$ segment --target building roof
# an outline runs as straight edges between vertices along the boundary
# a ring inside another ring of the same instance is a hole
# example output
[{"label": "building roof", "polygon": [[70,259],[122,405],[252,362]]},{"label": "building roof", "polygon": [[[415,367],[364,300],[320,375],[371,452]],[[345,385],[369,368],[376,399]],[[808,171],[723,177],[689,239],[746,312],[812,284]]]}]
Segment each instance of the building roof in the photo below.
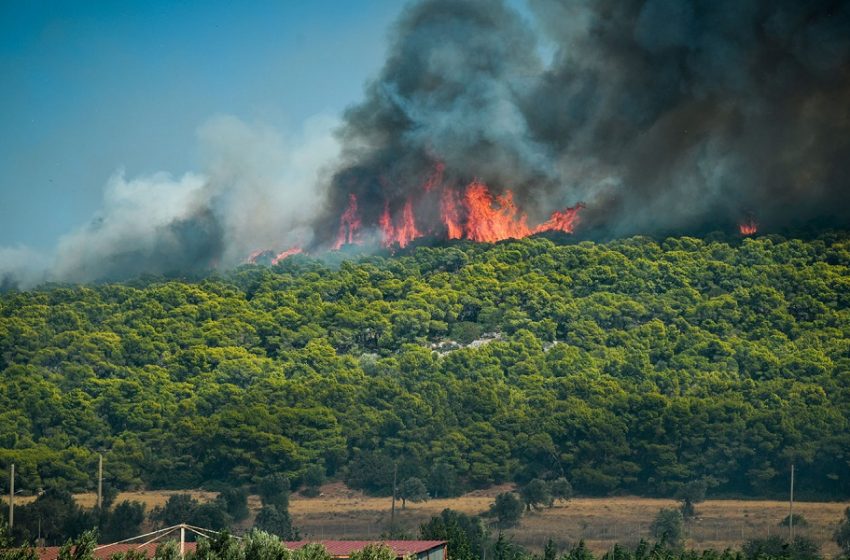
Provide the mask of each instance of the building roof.
[{"label": "building roof", "polygon": [[316,541],[289,541],[283,543],[287,548],[296,549],[312,542],[322,544],[332,557],[349,557],[351,553],[362,549],[371,544],[376,544],[380,543],[386,545],[396,553],[397,557],[402,557],[411,554],[418,554],[445,545],[447,541],[429,540],[392,540],[370,541],[335,540],[320,540]]},{"label": "building roof", "polygon": [[[155,542],[142,545],[135,543],[131,543],[117,544],[105,546],[101,545],[94,552],[94,557],[102,560],[106,560],[115,554],[124,553],[133,550],[143,552],[149,557],[153,556],[159,543]],[[61,547],[55,546],[50,547],[36,547],[35,551],[38,556],[39,560],[57,560]],[[196,542],[185,542],[185,552],[194,551],[196,546]]]},{"label": "building roof", "polygon": [[[317,543],[323,545],[332,557],[341,558],[349,557],[351,553],[362,549],[370,544],[382,543],[392,549],[399,558],[411,554],[415,555],[445,545],[446,541],[400,540],[372,541],[323,540],[311,541],[304,540],[300,541],[287,541],[282,544],[292,550],[300,548],[309,543]],[[94,551],[95,558],[102,560],[108,560],[112,555],[133,550],[145,553],[147,557],[152,557],[156,549],[158,542],[142,545],[130,543],[102,546]],[[39,547],[35,549],[40,560],[57,560],[60,547]],[[196,546],[196,542],[185,542],[185,552],[194,551]]]}]

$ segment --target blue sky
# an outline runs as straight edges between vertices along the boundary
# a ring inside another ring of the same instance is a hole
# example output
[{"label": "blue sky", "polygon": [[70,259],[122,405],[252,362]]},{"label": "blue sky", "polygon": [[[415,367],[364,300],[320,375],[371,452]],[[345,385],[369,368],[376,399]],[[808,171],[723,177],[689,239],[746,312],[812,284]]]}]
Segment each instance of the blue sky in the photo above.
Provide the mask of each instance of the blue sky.
[{"label": "blue sky", "polygon": [[298,128],[310,116],[323,113],[338,114],[361,98],[364,83],[379,71],[384,57],[388,32],[404,3],[395,0],[313,0],[306,2],[145,1],[67,2],[12,1],[0,3],[0,246],[26,245],[42,251],[52,248],[59,236],[91,219],[100,206],[104,186],[114,171],[123,168],[129,177],[165,170],[177,174],[200,169],[197,130],[213,116],[224,114],[282,129]]}]

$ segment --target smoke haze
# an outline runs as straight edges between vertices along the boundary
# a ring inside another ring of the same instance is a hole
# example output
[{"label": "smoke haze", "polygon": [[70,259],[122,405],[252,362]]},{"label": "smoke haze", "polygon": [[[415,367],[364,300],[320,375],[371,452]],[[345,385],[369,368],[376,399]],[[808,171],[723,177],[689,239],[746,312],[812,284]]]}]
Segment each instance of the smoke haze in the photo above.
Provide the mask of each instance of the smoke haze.
[{"label": "smoke haze", "polygon": [[[119,173],[108,182],[101,216],[60,240],[55,261],[41,276],[31,270],[20,277],[31,283],[39,278],[81,281],[122,278],[145,272],[189,271],[234,266],[256,249],[281,250],[293,245],[329,247],[353,193],[364,224],[373,228],[387,209],[396,218],[413,199],[417,221],[438,235],[436,210],[420,193],[439,162],[442,188],[458,189],[477,178],[498,193],[509,188],[532,220],[541,220],[552,210],[584,201],[581,229],[589,236],[696,232],[711,228],[731,228],[751,211],[767,231],[824,220],[847,226],[850,211],[850,1],[680,0],[530,0],[523,16],[499,0],[426,0],[409,5],[393,29],[388,57],[379,75],[366,86],[364,100],[346,111],[341,122],[319,117],[293,137],[230,117],[213,118],[198,132],[206,159],[205,172],[176,178],[164,174],[128,179]],[[2,249],[0,275],[9,274],[26,255],[26,248]]]}]

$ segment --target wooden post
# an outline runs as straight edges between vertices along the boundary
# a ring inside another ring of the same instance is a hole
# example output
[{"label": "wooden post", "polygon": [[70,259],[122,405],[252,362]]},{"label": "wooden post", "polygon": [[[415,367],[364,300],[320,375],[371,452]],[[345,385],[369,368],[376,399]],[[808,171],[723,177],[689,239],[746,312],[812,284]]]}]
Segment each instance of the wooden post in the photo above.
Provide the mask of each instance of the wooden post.
[{"label": "wooden post", "polygon": [[790,494],[789,509],[789,541],[793,541],[794,537],[794,523],[793,512],[794,490],[794,482],[795,466],[792,462],[791,469]]},{"label": "wooden post", "polygon": [[185,524],[181,524],[180,527],[180,555],[181,559],[184,558],[185,542]]},{"label": "wooden post", "polygon": [[97,507],[99,510],[102,509],[102,489],[103,467],[103,458],[102,454],[99,454],[98,473],[97,501]]},{"label": "wooden post", "polygon": [[393,485],[392,494],[391,520],[391,532],[395,532],[395,515],[396,507],[397,481],[397,463],[394,462]]},{"label": "wooden post", "polygon": [[10,472],[10,482],[9,505],[9,516],[8,514],[9,527],[10,531],[14,525],[14,506],[15,484],[15,464],[12,462]]}]

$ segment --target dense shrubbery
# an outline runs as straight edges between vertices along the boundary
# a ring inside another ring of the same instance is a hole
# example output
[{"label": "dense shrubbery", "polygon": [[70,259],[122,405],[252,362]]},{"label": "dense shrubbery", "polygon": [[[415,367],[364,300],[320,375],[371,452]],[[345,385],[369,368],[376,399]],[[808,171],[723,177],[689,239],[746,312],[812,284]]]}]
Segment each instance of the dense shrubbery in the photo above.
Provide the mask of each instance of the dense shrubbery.
[{"label": "dense shrubbery", "polygon": [[[183,488],[220,483],[245,484],[274,473],[286,473],[296,486],[329,475],[374,492],[391,492],[393,462],[398,463],[398,479],[419,478],[434,496],[507,481],[568,479],[579,494],[629,492],[674,495],[688,482],[711,479],[711,492],[767,496],[786,489],[790,461],[798,463],[800,489],[836,498],[850,495],[850,273],[850,237],[842,232],[807,241],[768,237],[730,241],[672,238],[659,242],[640,237],[608,242],[559,245],[544,239],[417,249],[393,258],[367,257],[333,266],[298,255],[273,268],[246,266],[227,275],[194,282],[149,280],[97,286],[57,286],[0,296],[0,467],[18,464],[18,488],[92,489],[97,451],[105,450],[107,478],[116,485]],[[461,344],[495,331],[500,339],[438,355],[428,346],[453,339]]]}]

